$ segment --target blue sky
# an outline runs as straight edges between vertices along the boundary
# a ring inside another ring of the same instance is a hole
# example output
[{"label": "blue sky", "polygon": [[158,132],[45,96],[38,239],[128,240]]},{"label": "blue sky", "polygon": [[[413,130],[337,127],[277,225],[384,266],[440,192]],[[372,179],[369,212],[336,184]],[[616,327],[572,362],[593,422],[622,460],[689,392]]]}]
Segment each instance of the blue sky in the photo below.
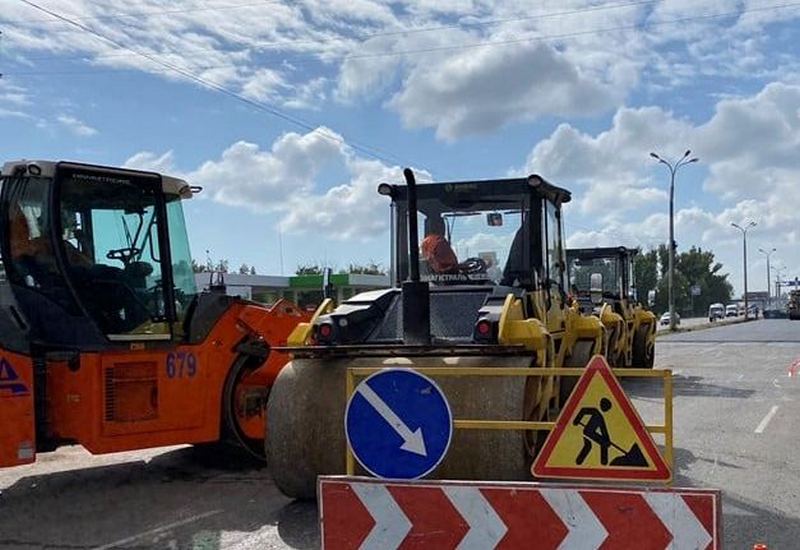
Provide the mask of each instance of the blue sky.
[{"label": "blue sky", "polygon": [[[0,0],[0,147],[4,158],[67,159],[154,169],[185,177],[205,190],[186,206],[194,257],[228,258],[233,266],[252,263],[262,273],[292,273],[298,264],[323,262],[336,266],[388,259],[387,204],[374,192],[379,181],[399,181],[399,169],[407,165],[436,180],[486,178],[535,172],[575,193],[566,215],[570,245],[654,246],[667,240],[667,171],[647,157],[651,149],[673,159],[690,147],[702,161],[680,171],[677,193],[676,239],[681,250],[695,244],[715,251],[740,291],[742,241],[730,222],[757,221],[751,234],[750,287],[759,291],[765,287],[765,264],[757,248],[777,248],[772,263],[785,267],[786,277],[799,276],[800,140],[800,3],[763,0],[546,1],[542,2],[475,0],[376,2],[368,0],[191,0],[35,1],[50,14],[20,0]],[[218,90],[210,90],[186,75],[198,77]],[[83,27],[76,27],[51,15],[58,14]]]}]

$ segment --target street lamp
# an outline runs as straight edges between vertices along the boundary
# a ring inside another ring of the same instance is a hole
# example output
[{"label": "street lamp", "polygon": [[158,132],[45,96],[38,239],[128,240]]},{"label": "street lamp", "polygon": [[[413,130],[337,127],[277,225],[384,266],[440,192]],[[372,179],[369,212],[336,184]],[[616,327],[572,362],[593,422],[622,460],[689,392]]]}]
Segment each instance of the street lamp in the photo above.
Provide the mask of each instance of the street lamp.
[{"label": "street lamp", "polygon": [[756,222],[751,221],[744,227],[732,222],[731,225],[742,232],[743,240],[743,259],[744,281],[744,291],[745,313],[745,319],[749,319],[748,298],[747,265],[747,251],[746,236],[749,229],[756,226]]},{"label": "street lamp", "polygon": [[668,296],[670,320],[669,327],[671,331],[675,331],[674,292],[673,284],[674,280],[675,247],[674,236],[674,191],[675,175],[679,168],[688,164],[698,162],[698,157],[688,158],[692,151],[687,149],[685,153],[679,161],[671,163],[664,159],[654,152],[649,153],[651,157],[667,167],[670,173],[670,191],[669,214],[669,233],[668,256],[669,260],[668,267]]},{"label": "street lamp", "polygon": [[767,294],[768,292],[767,300],[767,304],[771,303],[771,292],[770,285],[771,287],[770,270],[770,257],[772,253],[776,252],[776,248],[774,247],[768,250],[764,250],[763,248],[759,248],[759,253],[766,255],[766,264],[767,286]]}]

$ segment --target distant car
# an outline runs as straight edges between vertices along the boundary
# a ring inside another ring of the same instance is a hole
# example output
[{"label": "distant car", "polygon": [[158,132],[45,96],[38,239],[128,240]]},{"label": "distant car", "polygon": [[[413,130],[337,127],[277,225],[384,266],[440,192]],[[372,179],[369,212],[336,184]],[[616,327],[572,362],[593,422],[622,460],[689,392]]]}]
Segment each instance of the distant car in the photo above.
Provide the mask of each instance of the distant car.
[{"label": "distant car", "polygon": [[731,304],[725,307],[725,316],[728,317],[735,317],[739,315],[739,309],[737,305],[735,304]]},{"label": "distant car", "polygon": [[709,306],[708,316],[709,322],[713,322],[716,320],[725,318],[725,306],[720,303],[716,303]]},{"label": "distant car", "polygon": [[[670,323],[670,317],[669,312],[665,312],[661,317],[659,323],[661,325],[669,325]],[[680,315],[677,313],[675,313],[675,324],[678,325],[680,324]]]},{"label": "distant car", "polygon": [[784,319],[788,317],[787,312],[782,309],[778,309],[772,308],[774,309],[765,309],[763,313],[764,319]]}]

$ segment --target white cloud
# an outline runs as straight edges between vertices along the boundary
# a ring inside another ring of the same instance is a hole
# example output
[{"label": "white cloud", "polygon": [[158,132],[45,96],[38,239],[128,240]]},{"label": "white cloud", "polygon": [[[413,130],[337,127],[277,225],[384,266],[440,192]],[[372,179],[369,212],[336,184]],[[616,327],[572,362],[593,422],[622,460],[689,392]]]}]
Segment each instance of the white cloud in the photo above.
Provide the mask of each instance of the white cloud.
[{"label": "white cloud", "polygon": [[90,137],[95,135],[99,132],[94,128],[88,125],[79,119],[71,115],[61,114],[56,119],[59,123],[73,134],[80,137]]},{"label": "white cloud", "polygon": [[23,111],[10,109],[0,108],[0,118],[30,118],[30,115],[29,115]]},{"label": "white cloud", "polygon": [[240,141],[227,148],[218,160],[207,161],[187,176],[193,184],[202,186],[213,199],[224,204],[246,207],[255,211],[262,211],[282,209],[290,198],[309,193],[314,187],[315,180],[324,168],[334,166],[342,161],[348,153],[342,138],[327,128],[321,127],[306,134],[288,133],[278,138],[269,150],[263,150],[256,144]]},{"label": "white cloud", "polygon": [[758,223],[750,237],[756,244],[751,247],[751,261],[757,266],[757,246],[777,247],[782,260],[793,273],[800,273],[800,227],[797,222],[797,208],[800,203],[800,163],[796,157],[800,147],[800,86],[772,82],[753,96],[722,99],[707,122],[695,125],[657,108],[619,109],[610,128],[593,136],[564,124],[534,147],[523,171],[537,171],[556,182],[575,183],[583,190],[578,204],[582,212],[593,217],[612,210],[616,216],[602,218],[605,224],[596,229],[571,226],[570,246],[617,244],[652,246],[667,241],[667,214],[656,214],[638,219],[631,214],[621,216],[623,211],[667,204],[664,186],[655,186],[653,175],[654,164],[646,157],[650,150],[679,152],[684,144],[691,144],[708,171],[703,190],[716,200],[706,201],[708,205],[719,204],[719,210],[697,206],[678,208],[675,220],[677,240],[681,249],[696,244],[716,251],[731,272],[731,280],[738,286],[741,279],[735,267],[741,263],[741,236],[729,226],[749,219]]},{"label": "white cloud", "polygon": [[174,164],[174,155],[172,150],[160,155],[150,152],[144,151],[136,154],[125,161],[124,167],[133,169],[153,171],[169,175],[176,175],[176,170]]},{"label": "white cloud", "polygon": [[[255,99],[280,108],[314,109],[333,97],[348,102],[378,97],[410,127],[434,128],[440,138],[454,139],[545,116],[590,116],[616,108],[638,84],[643,72],[656,77],[646,85],[656,90],[662,81],[690,85],[697,74],[762,74],[792,65],[799,70],[793,51],[766,52],[765,26],[799,17],[798,10],[761,10],[763,4],[733,0],[663,0],[652,4],[602,5],[586,0],[572,0],[538,8],[517,0],[432,1],[418,0],[392,4],[376,0],[309,0],[302,3],[274,2],[210,5],[193,0],[165,3],[154,0],[72,0],[47,5],[123,45]],[[37,56],[84,58],[91,66],[139,70],[169,79],[188,80],[164,67],[21,4],[5,6],[0,17],[7,25],[3,44],[13,57],[35,66]],[[669,21],[686,17],[756,9],[737,18],[700,17],[677,25]]]},{"label": "white cloud", "polygon": [[534,44],[510,49],[489,48],[467,51],[436,62],[418,64],[410,73],[404,83],[404,89],[392,98],[390,105],[399,112],[408,127],[435,127],[438,137],[451,140],[468,134],[488,133],[510,122],[529,121],[545,115],[573,116],[597,114],[615,105],[620,98],[614,89],[585,74],[562,54],[544,44]]},{"label": "white cloud", "polygon": [[377,185],[383,182],[402,182],[402,169],[398,167],[389,167],[378,161],[361,159],[347,155],[344,159],[349,179],[347,183],[336,185],[324,192],[313,192],[299,193],[293,196],[288,203],[281,224],[282,230],[299,233],[309,233],[339,240],[366,241],[371,240],[385,233],[388,228],[389,212],[389,200],[377,193]]},{"label": "white cloud", "polygon": [[[204,187],[203,195],[223,204],[246,208],[256,213],[275,212],[279,214],[282,231],[293,233],[312,233],[322,239],[368,241],[382,235],[388,228],[388,200],[377,193],[378,183],[403,181],[402,169],[397,166],[388,166],[379,161],[361,158],[336,134],[323,126],[305,134],[287,133],[275,140],[269,150],[262,149],[256,144],[238,141],[223,151],[219,159],[206,161],[194,170],[180,173],[190,184]],[[127,167],[179,174],[175,166],[173,152],[160,155],[150,152],[140,152],[125,161]],[[418,180],[430,179],[427,172],[417,171]],[[336,174],[332,182],[329,174]]]}]

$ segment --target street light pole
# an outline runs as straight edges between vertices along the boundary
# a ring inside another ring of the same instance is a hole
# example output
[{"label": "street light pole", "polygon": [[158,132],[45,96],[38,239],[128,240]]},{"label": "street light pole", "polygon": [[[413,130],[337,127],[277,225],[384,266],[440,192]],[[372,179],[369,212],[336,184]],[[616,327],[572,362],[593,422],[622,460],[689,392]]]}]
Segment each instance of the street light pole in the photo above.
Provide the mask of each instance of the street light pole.
[{"label": "street light pole", "polygon": [[675,175],[679,168],[688,164],[697,162],[699,159],[696,157],[688,159],[691,151],[687,149],[682,158],[678,162],[671,163],[665,160],[654,152],[650,152],[650,156],[668,168],[670,173],[669,228],[668,259],[668,292],[669,314],[669,327],[672,332],[676,327],[674,300],[674,265],[675,261],[674,257],[675,253],[674,228],[674,193]]},{"label": "street light pole", "polygon": [[770,257],[772,253],[776,252],[776,248],[773,247],[769,250],[764,250],[763,248],[759,248],[759,252],[766,256],[766,264],[767,286],[767,292],[768,294],[767,299],[767,303],[770,304],[771,302],[771,294],[770,261]]},{"label": "street light pole", "polygon": [[743,240],[743,259],[744,281],[744,292],[745,314],[745,319],[749,319],[748,298],[748,290],[747,267],[747,245],[746,236],[749,229],[758,225],[751,220],[744,228],[734,222],[730,224],[742,232]]}]

